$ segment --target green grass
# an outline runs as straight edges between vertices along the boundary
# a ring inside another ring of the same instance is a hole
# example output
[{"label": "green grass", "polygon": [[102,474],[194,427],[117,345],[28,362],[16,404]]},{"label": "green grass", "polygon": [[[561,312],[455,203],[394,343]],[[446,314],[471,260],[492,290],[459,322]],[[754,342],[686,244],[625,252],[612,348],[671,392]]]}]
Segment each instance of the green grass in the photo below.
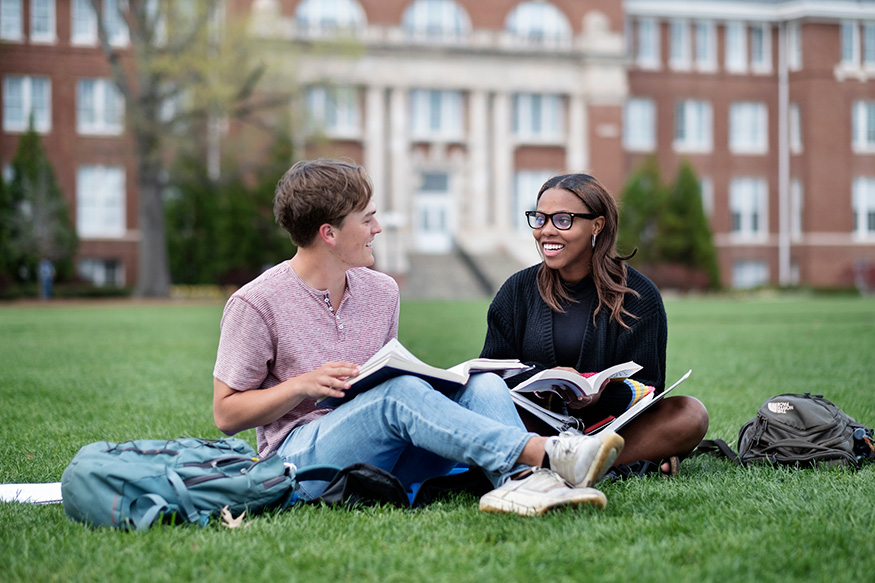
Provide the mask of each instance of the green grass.
[{"label": "green grass", "polygon": [[[701,457],[685,461],[679,479],[649,478],[603,486],[610,503],[605,510],[567,509],[536,519],[479,514],[475,499],[463,495],[417,512],[388,508],[354,510],[303,507],[253,518],[246,529],[228,530],[214,523],[205,528],[160,526],[141,534],[87,528],[66,519],[62,507],[0,504],[0,581],[338,581],[373,582],[586,581],[607,582],[720,581],[870,581],[875,568],[873,546],[875,469],[871,466],[857,472],[735,468],[723,460]],[[221,305],[119,303],[110,305],[0,306],[0,482],[56,481],[78,448],[91,441],[186,436],[219,437],[211,419],[211,374],[217,341]],[[694,374],[678,391],[702,398],[712,415],[709,436],[735,442],[737,430],[767,397],[783,392],[822,392],[869,426],[875,424],[875,403],[870,386],[875,375],[875,299],[787,297],[668,300],[670,381],[692,367]],[[423,359],[446,367],[478,354],[484,337],[486,303],[406,302],[402,309],[400,339]],[[240,435],[254,444],[253,430]]]}]

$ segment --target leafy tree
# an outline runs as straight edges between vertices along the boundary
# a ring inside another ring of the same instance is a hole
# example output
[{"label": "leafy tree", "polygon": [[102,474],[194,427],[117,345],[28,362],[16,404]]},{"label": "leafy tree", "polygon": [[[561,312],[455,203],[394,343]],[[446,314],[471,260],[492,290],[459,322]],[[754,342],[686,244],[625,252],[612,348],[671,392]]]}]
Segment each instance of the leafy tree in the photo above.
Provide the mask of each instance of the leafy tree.
[{"label": "leafy tree", "polygon": [[73,273],[73,261],[78,245],[78,240],[70,220],[66,202],[57,182],[53,168],[43,149],[40,137],[31,124],[30,130],[21,135],[16,153],[11,164],[12,178],[9,184],[4,186],[0,199],[0,247],[2,251],[2,269],[9,280],[30,280],[35,276],[37,263],[43,258],[51,260],[60,279],[71,277]]},{"label": "leafy tree", "polygon": [[[170,276],[162,192],[166,189],[161,178],[167,175],[172,159],[186,155],[203,155],[203,134],[213,130],[224,120],[243,120],[270,130],[278,129],[260,122],[259,113],[289,102],[289,90],[276,93],[256,90],[267,71],[266,62],[255,54],[256,44],[245,31],[246,23],[232,17],[222,18],[224,3],[218,0],[191,2],[157,1],[118,2],[118,16],[127,24],[131,46],[122,50],[111,42],[104,18],[98,18],[98,34],[102,49],[110,63],[113,79],[125,102],[126,126],[136,148],[140,239],[137,295],[145,296],[165,296],[169,294]],[[102,0],[90,0],[95,12],[101,14]],[[215,139],[208,144],[215,147]]]}]

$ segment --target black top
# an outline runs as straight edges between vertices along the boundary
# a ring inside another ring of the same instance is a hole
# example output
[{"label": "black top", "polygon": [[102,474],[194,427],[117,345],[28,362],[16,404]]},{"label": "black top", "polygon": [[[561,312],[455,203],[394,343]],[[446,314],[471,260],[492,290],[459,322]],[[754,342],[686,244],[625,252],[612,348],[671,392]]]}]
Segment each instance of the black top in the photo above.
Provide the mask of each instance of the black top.
[{"label": "black top", "polygon": [[572,300],[563,305],[565,312],[552,312],[553,340],[558,366],[574,367],[581,357],[580,353],[587,328],[591,320],[591,315],[596,294],[595,286],[589,276],[575,284],[564,284]]},{"label": "black top", "polygon": [[[591,299],[586,313],[576,313],[581,304],[565,307],[570,312],[558,318],[558,327],[565,330],[577,328],[576,335],[583,335],[576,351],[576,358],[568,356],[574,352],[570,335],[559,334],[552,310],[541,298],[538,291],[536,277],[539,265],[534,265],[511,276],[503,285],[490,305],[487,316],[488,328],[481,356],[491,358],[516,358],[534,367],[532,371],[508,378],[507,382],[512,388],[539,371],[560,366],[570,366],[581,373],[598,372],[616,364],[632,360],[644,367],[633,378],[641,383],[655,387],[656,394],[664,391],[667,338],[667,320],[661,296],[654,283],[632,268],[627,268],[627,286],[639,294],[628,293],[624,299],[625,308],[631,315],[624,315],[625,328],[611,318],[609,309],[603,306],[593,321],[592,312],[597,305],[594,287],[590,278],[581,281],[582,286],[593,286]],[[609,395],[607,390],[597,405],[572,413],[583,418],[600,415],[603,409],[610,409],[612,414],[623,411],[630,391],[622,390],[625,385],[619,384],[617,394]],[[570,310],[575,312],[573,319]]]}]

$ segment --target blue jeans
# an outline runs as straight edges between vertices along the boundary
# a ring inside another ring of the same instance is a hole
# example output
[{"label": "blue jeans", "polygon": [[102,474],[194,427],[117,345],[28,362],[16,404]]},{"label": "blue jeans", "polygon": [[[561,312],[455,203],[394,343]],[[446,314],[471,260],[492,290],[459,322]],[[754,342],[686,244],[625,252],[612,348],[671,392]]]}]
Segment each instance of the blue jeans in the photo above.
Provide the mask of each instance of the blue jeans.
[{"label": "blue jeans", "polygon": [[[423,380],[412,376],[396,377],[360,395],[319,419],[294,429],[277,451],[285,460],[299,467],[328,464],[343,467],[360,462],[366,462],[393,473],[406,488],[429,477],[447,474],[457,462],[480,467],[496,488],[509,477],[527,467],[516,463],[525,445],[535,434],[527,432],[520,419],[503,380],[490,372],[472,375],[466,386],[448,395],[438,392]],[[298,494],[305,499],[318,497],[327,484],[323,482],[308,482],[299,486]]]}]

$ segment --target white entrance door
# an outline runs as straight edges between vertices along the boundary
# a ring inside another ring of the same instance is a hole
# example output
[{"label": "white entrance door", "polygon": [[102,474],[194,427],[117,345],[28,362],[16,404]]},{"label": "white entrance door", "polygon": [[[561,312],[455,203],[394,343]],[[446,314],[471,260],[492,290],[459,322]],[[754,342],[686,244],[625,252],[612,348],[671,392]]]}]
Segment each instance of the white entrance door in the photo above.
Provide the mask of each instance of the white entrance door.
[{"label": "white entrance door", "polygon": [[449,189],[449,174],[437,172],[428,172],[422,174],[422,185],[414,200],[414,237],[416,250],[421,253],[448,253],[452,248],[452,241],[455,220],[452,197]]}]

